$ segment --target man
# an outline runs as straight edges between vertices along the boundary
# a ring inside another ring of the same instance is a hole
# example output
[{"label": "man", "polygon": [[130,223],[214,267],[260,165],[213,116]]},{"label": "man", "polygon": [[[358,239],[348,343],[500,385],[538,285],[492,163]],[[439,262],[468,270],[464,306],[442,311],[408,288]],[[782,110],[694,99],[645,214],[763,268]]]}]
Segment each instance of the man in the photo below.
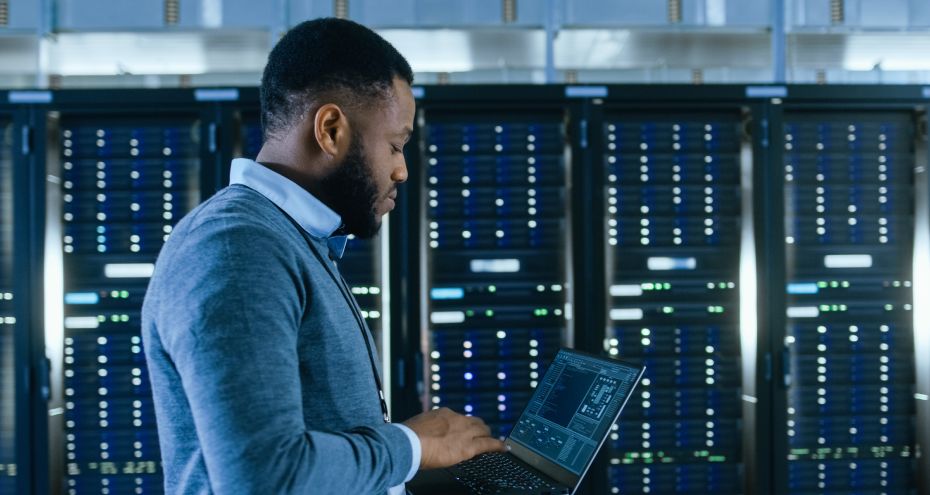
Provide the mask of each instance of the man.
[{"label": "man", "polygon": [[161,252],[143,307],[143,334],[152,385],[168,493],[302,493],[325,494],[400,493],[418,469],[448,466],[483,452],[503,449],[481,420],[442,410],[420,414],[401,425],[388,423],[373,340],[337,267],[348,233],[367,238],[378,232],[382,216],[394,207],[397,186],[408,178],[403,152],[414,122],[411,69],[402,56],[376,33],[347,20],[323,19],[303,23],[288,32],[272,50],[261,82],[262,114],[265,143],[256,161],[236,159],[231,166],[231,184],[181,220]]}]

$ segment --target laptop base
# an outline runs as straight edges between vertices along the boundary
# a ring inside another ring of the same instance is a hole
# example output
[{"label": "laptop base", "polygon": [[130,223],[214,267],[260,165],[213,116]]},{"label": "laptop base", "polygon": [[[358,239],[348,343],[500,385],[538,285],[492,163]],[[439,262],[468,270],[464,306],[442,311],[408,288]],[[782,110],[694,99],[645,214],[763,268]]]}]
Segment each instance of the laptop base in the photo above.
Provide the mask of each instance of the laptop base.
[{"label": "laptop base", "polygon": [[500,488],[496,490],[482,491],[474,491],[457,479],[449,469],[420,470],[413,479],[405,485],[411,495],[481,495],[485,494],[516,495],[553,495],[570,493],[570,489],[566,487],[561,490],[527,490],[508,488]]}]

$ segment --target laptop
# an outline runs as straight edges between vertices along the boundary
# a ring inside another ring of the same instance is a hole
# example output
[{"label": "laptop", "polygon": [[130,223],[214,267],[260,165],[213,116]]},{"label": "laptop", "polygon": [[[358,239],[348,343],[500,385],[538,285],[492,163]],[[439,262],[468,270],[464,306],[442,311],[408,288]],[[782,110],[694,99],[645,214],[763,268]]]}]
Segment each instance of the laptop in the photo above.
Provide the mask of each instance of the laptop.
[{"label": "laptop", "polygon": [[407,486],[413,495],[448,494],[574,494],[644,372],[644,366],[564,348],[559,350],[505,443],[509,452],[483,454],[448,468],[421,471]]}]

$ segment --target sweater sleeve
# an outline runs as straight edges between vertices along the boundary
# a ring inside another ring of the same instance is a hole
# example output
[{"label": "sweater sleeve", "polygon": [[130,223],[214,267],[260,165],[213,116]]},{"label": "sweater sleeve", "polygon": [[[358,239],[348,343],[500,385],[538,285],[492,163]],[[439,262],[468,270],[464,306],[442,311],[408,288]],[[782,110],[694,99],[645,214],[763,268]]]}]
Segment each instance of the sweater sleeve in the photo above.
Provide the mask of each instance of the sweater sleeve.
[{"label": "sweater sleeve", "polygon": [[162,290],[156,322],[161,339],[180,376],[190,408],[212,490],[218,494],[241,493],[312,493],[316,494],[379,493],[405,481],[413,460],[410,443],[402,430],[388,423],[341,432],[307,431],[303,419],[297,341],[309,281],[302,280],[293,247],[266,227],[215,218],[193,229],[166,261],[161,259],[156,273],[170,289]]}]

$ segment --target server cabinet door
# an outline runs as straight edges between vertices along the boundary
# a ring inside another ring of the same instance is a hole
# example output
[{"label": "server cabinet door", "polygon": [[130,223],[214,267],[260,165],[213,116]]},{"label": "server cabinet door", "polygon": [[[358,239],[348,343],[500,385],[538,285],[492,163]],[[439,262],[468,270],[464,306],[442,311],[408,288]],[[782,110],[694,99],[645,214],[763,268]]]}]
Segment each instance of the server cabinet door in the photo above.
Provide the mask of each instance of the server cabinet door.
[{"label": "server cabinet door", "polygon": [[[751,166],[752,146],[741,131],[743,118],[738,107],[732,110],[684,111],[606,109],[602,129],[601,171],[605,186],[606,218],[602,220],[606,232],[607,324],[604,347],[608,354],[645,361],[647,372],[610,437],[608,476],[612,493],[743,493],[743,422],[741,356],[741,262],[754,263],[754,251],[744,244],[745,212],[744,167]],[[743,331],[754,332],[752,324]]]},{"label": "server cabinet door", "polygon": [[565,307],[570,298],[568,247],[570,241],[568,163],[564,110],[472,109],[427,109],[420,114],[423,125],[421,145],[423,172],[415,187],[425,188],[420,252],[423,265],[422,298],[426,304],[421,324],[427,388],[423,396],[424,407],[446,407],[485,419],[496,436],[507,436],[558,347],[568,343],[569,322]]},{"label": "server cabinet door", "polygon": [[785,330],[787,415],[787,451],[775,454],[788,462],[784,482],[788,493],[915,493],[915,446],[913,292],[916,126],[911,111],[785,111],[783,129],[787,296],[787,326]]}]

